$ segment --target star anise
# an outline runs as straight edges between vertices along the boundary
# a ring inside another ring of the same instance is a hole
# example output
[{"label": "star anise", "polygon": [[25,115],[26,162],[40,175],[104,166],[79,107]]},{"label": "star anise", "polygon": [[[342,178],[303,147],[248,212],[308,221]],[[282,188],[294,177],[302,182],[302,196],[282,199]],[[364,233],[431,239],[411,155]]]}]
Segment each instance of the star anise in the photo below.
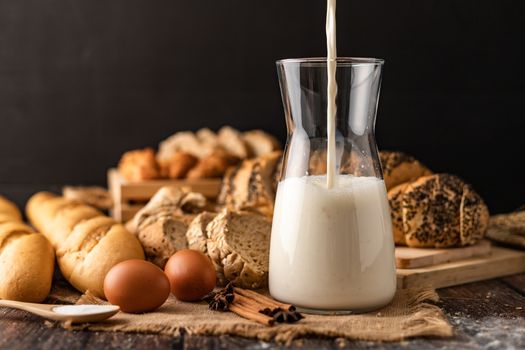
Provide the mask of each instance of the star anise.
[{"label": "star anise", "polygon": [[268,316],[273,317],[274,320],[279,323],[294,323],[304,318],[303,315],[296,311],[287,311],[279,307],[274,309],[266,308],[259,311],[259,312]]},{"label": "star anise", "polygon": [[216,292],[212,292],[202,298],[202,300],[208,302],[210,310],[221,311],[228,311],[229,305],[233,302],[234,298],[234,288],[231,282],[226,287]]}]

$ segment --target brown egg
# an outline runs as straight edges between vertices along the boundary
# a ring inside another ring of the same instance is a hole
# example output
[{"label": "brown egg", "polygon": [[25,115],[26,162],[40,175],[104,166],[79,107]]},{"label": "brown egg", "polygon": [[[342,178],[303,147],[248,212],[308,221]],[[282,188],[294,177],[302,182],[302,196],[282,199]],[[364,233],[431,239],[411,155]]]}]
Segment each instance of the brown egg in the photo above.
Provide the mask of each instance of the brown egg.
[{"label": "brown egg", "polygon": [[180,301],[198,301],[207,294],[212,291],[216,283],[216,272],[214,266],[208,257],[199,251],[186,249],[177,252],[169,259],[165,267],[165,272],[169,279],[171,284],[171,291]]},{"label": "brown egg", "polygon": [[170,293],[170,283],[164,272],[157,266],[147,261],[136,259],[132,259],[120,263],[111,268],[105,277],[103,286],[105,295],[107,299],[111,304],[118,305],[122,311],[130,313],[138,313],[152,311],[161,306],[167,299]]}]

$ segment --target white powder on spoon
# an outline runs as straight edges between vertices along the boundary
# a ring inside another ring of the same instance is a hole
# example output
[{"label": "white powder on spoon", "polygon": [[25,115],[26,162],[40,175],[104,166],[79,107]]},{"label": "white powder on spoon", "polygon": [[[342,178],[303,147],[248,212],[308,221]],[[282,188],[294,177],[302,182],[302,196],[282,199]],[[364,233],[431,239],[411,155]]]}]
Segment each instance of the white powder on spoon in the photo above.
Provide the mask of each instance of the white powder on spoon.
[{"label": "white powder on spoon", "polygon": [[103,313],[115,311],[117,307],[113,305],[100,305],[86,304],[84,305],[70,305],[60,306],[53,308],[53,312],[60,314],[67,315],[87,315]]}]

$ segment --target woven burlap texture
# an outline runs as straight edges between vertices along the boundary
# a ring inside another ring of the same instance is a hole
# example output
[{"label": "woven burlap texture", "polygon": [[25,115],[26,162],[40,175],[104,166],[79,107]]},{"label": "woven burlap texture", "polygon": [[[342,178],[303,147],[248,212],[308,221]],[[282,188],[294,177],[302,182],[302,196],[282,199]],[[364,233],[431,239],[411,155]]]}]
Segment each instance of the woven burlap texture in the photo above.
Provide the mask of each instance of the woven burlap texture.
[{"label": "woven burlap texture", "polygon": [[[151,333],[176,336],[184,332],[197,335],[233,335],[262,340],[288,343],[294,340],[309,336],[316,336],[378,341],[397,341],[408,338],[422,336],[450,337],[453,333],[451,326],[438,306],[428,303],[438,301],[438,294],[432,290],[409,290],[398,290],[394,300],[387,306],[380,310],[363,314],[338,316],[305,314],[306,318],[295,324],[281,324],[271,327],[264,326],[240,317],[230,312],[210,311],[206,303],[187,303],[178,301],[172,295],[162,307],[154,312],[142,314],[129,314],[121,312],[105,322],[80,325],[62,324],[67,329],[85,329],[95,331],[113,331]],[[97,304],[105,302],[86,293],[78,300],[76,304]],[[68,300],[67,293],[55,290],[56,299]]]}]

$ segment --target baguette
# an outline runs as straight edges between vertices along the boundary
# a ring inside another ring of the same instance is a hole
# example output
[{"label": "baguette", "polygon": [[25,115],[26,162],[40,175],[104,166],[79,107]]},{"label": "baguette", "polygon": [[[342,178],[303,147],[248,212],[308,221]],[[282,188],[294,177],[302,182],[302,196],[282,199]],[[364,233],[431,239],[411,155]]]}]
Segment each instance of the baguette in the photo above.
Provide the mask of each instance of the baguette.
[{"label": "baguette", "polygon": [[82,292],[89,291],[96,296],[104,299],[103,284],[106,273],[115,265],[123,261],[131,259],[144,259],[144,253],[139,241],[120,224],[93,208],[84,204],[74,202],[47,192],[41,192],[32,196],[27,205],[26,211],[31,223],[49,239],[55,248],[59,267],[64,277],[77,289]]},{"label": "baguette", "polygon": [[50,292],[54,268],[54,252],[51,245],[44,236],[36,232],[21,221],[21,215],[17,207],[11,202],[0,196],[0,299],[6,299],[27,302],[42,302]]}]

